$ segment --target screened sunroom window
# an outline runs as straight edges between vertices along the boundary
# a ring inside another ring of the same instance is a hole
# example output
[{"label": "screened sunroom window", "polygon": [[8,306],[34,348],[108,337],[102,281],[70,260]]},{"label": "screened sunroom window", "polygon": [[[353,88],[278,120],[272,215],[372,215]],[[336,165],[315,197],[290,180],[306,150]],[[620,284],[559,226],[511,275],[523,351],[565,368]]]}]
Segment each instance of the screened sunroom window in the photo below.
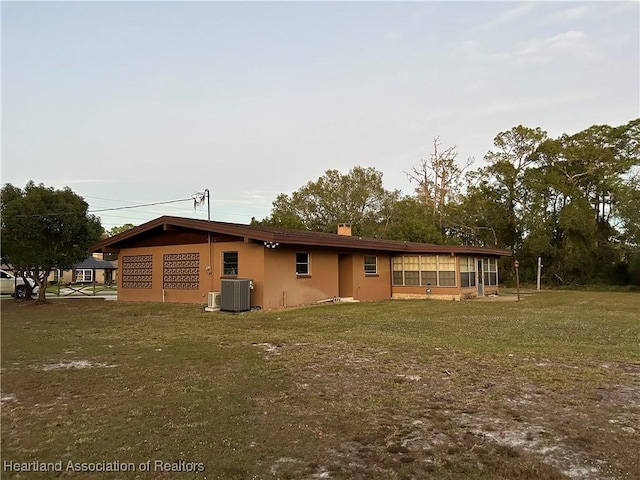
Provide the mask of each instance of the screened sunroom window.
[{"label": "screened sunroom window", "polygon": [[408,255],[393,258],[393,281],[394,285],[403,286],[456,286],[456,268],[455,257],[448,255]]},{"label": "screened sunroom window", "polygon": [[493,258],[484,258],[483,261],[484,284],[492,286],[498,285],[497,268],[497,259]]},{"label": "screened sunroom window", "polygon": [[392,277],[393,279],[393,285],[404,285],[403,274],[403,257],[401,256],[399,257],[393,257],[392,263],[393,265]]},{"label": "screened sunroom window", "polygon": [[475,259],[472,257],[462,257],[460,260],[460,283],[461,287],[471,287],[476,285],[475,266]]},{"label": "screened sunroom window", "polygon": [[421,256],[421,284],[429,286],[430,285],[437,286],[437,256]]},{"label": "screened sunroom window", "polygon": [[420,258],[417,256],[405,256],[404,259],[404,285],[412,286],[416,286],[420,285],[420,273],[419,262]]}]

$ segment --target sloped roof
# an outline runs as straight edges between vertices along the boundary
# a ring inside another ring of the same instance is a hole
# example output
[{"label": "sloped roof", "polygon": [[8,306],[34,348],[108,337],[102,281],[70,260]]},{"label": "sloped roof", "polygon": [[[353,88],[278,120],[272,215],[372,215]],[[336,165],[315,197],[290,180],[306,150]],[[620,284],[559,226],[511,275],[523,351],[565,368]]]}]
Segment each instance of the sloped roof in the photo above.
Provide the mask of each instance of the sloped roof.
[{"label": "sloped roof", "polygon": [[115,268],[113,262],[100,259],[90,256],[78,264],[73,267],[76,269],[117,269],[116,265]]},{"label": "sloped roof", "polygon": [[440,245],[341,235],[330,233],[285,229],[270,226],[250,225],[167,216],[163,216],[96,243],[91,248],[91,252],[102,252],[125,247],[141,235],[156,230],[174,229],[222,234],[240,238],[249,241],[277,243],[281,245],[289,245],[329,247],[357,250],[384,251],[398,253],[463,253],[496,256],[511,256],[511,251],[497,248],[453,245]]}]

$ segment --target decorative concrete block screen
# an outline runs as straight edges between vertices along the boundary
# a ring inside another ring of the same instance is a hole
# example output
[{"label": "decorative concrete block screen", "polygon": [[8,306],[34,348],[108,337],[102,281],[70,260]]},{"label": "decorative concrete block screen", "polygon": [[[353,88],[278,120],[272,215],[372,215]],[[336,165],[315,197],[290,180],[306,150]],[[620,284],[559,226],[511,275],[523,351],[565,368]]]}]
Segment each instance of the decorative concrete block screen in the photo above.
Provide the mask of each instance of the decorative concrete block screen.
[{"label": "decorative concrete block screen", "polygon": [[130,256],[122,256],[122,287],[125,288],[152,289],[152,270],[153,268],[152,255],[134,255]]},{"label": "decorative concrete block screen", "polygon": [[199,290],[199,253],[181,253],[177,254],[164,254],[163,261],[163,289],[195,290]]}]

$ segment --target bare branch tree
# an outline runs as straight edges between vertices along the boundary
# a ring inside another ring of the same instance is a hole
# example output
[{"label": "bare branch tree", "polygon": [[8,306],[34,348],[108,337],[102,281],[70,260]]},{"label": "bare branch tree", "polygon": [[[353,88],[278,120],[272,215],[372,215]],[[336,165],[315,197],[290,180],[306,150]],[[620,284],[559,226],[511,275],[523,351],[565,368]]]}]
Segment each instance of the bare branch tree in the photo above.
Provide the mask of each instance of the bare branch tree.
[{"label": "bare branch tree", "polygon": [[445,208],[455,197],[460,191],[462,173],[474,162],[473,158],[468,158],[462,167],[457,164],[457,147],[453,146],[440,150],[441,144],[439,136],[433,138],[433,151],[428,160],[421,159],[420,165],[405,173],[411,183],[416,183],[416,194],[423,201],[425,206],[432,215],[434,226],[438,226],[442,232],[443,224],[442,219]]}]

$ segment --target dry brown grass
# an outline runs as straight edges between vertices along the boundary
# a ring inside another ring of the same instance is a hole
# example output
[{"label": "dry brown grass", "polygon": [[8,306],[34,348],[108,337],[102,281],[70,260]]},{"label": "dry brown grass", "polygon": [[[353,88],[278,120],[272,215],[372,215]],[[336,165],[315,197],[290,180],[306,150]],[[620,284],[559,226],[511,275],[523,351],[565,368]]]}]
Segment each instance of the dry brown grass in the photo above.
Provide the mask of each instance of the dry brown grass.
[{"label": "dry brown grass", "polygon": [[[18,462],[132,462],[161,461],[202,463],[205,472],[178,474],[174,472],[93,473],[90,478],[385,479],[391,478],[476,479],[640,479],[640,370],[638,294],[567,292],[544,292],[516,302],[458,302],[406,301],[325,306],[275,312],[256,312],[240,315],[202,313],[201,307],[180,305],[120,304],[95,300],[58,300],[46,306],[24,306],[2,302],[2,459]],[[4,471],[3,478],[52,478],[50,473],[21,476]],[[64,478],[87,478],[87,473],[65,471]]]}]

